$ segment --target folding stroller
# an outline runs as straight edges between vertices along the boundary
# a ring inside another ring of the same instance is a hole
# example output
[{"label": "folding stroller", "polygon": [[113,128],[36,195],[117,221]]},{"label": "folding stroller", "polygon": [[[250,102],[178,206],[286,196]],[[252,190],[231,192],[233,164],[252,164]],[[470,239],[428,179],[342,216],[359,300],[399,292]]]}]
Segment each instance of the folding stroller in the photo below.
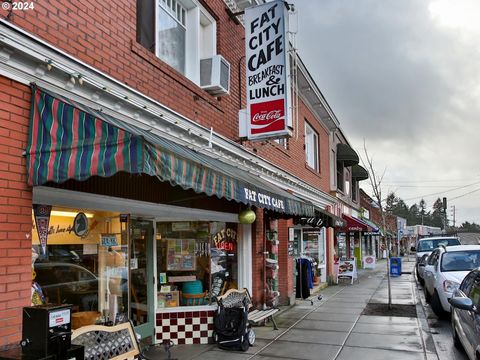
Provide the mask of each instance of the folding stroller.
[{"label": "folding stroller", "polygon": [[217,298],[218,309],[214,319],[214,341],[218,344],[219,348],[227,350],[236,350],[247,351],[249,347],[253,345],[255,341],[255,334],[248,321],[248,311],[250,304],[250,298],[248,292],[244,291],[236,291],[232,292],[228,291],[226,294]]}]

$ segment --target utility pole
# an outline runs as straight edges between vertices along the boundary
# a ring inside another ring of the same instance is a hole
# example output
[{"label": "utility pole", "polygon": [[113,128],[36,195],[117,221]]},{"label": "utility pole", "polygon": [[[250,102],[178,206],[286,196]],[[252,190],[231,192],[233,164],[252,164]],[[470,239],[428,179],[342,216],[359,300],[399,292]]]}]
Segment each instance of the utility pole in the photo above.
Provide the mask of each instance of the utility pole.
[{"label": "utility pole", "polygon": [[452,207],[453,223],[453,227],[455,227],[456,219],[455,205],[450,206]]},{"label": "utility pole", "polygon": [[443,204],[444,220],[444,231],[448,230],[447,229],[448,220],[447,217],[447,198],[445,197],[443,197]]}]

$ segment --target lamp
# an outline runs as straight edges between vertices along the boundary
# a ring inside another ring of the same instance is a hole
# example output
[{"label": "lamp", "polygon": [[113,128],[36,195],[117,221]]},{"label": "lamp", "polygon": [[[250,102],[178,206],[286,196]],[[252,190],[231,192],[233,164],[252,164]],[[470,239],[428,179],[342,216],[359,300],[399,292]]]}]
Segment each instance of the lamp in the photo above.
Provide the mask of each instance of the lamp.
[{"label": "lamp", "polygon": [[238,216],[239,222],[242,224],[252,224],[256,219],[256,215],[254,211],[249,208],[250,209],[246,209],[240,212]]}]

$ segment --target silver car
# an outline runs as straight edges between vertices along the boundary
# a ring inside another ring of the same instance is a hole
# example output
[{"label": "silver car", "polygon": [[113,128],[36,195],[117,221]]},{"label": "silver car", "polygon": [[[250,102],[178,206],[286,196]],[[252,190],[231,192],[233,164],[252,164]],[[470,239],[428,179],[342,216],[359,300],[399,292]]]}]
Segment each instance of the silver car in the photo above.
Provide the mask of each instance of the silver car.
[{"label": "silver car", "polygon": [[455,237],[426,237],[418,240],[415,248],[412,248],[412,250],[416,251],[416,275],[419,282],[423,285],[424,281],[423,273],[424,269],[423,267],[425,263],[426,257],[430,255],[432,251],[442,245],[445,246],[460,245],[459,239]]},{"label": "silver car", "polygon": [[480,359],[480,313],[478,309],[480,308],[480,269],[478,268],[468,273],[457,290],[454,295],[450,300],[451,310],[452,333],[455,347],[459,348],[463,347],[470,360]]}]

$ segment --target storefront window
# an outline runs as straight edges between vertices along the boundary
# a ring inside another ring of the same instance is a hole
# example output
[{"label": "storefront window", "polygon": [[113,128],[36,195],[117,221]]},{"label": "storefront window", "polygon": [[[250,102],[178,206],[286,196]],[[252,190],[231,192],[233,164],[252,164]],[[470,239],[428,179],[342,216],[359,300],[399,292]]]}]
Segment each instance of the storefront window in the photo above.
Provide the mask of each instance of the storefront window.
[{"label": "storefront window", "polygon": [[347,258],[347,245],[345,233],[338,233],[337,236],[337,248],[336,250],[338,258]]},{"label": "storefront window", "polygon": [[237,260],[237,225],[232,223],[214,222],[157,222],[157,267],[159,283],[158,288],[158,307],[194,306],[210,304],[214,297],[222,294],[230,288],[237,288],[238,271]]},{"label": "storefront window", "polygon": [[51,303],[72,305],[72,326],[76,328],[77,320],[83,325],[90,323],[115,321],[122,317],[126,318],[128,295],[127,242],[126,235],[121,226],[119,214],[94,211],[83,211],[76,209],[65,209],[53,207],[50,215],[48,228],[39,226],[49,232],[46,243],[40,243],[35,215],[32,215],[32,258],[33,276],[32,285],[34,290],[33,304]]}]

